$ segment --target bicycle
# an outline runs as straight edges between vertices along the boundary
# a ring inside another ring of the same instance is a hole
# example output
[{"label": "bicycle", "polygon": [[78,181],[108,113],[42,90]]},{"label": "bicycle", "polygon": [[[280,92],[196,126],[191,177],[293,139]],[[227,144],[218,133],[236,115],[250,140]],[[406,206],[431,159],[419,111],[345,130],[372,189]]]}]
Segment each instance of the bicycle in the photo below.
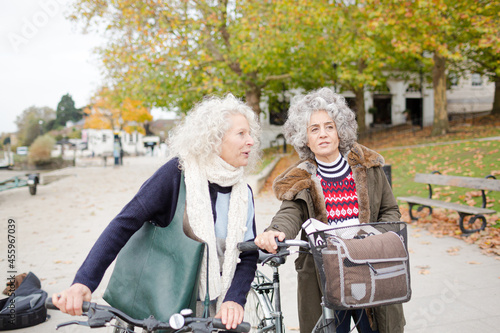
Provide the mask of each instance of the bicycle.
[{"label": "bicycle", "polygon": [[[258,333],[271,332],[280,333],[284,333],[284,322],[281,304],[279,273],[279,267],[286,262],[286,257],[299,252],[306,252],[312,255],[309,242],[300,240],[285,240],[282,242],[276,241],[278,249],[276,254],[272,254],[266,253],[261,250],[252,242],[243,242],[238,244],[239,251],[259,251],[259,256],[258,263],[268,265],[272,268],[273,274],[273,280],[270,279],[258,269],[252,283],[250,292],[247,296],[247,304],[245,309],[253,309],[245,313],[253,313],[254,317],[247,318],[252,327],[252,331]],[[333,324],[335,314],[334,310],[322,305],[322,315],[316,325],[314,332],[323,332],[334,333],[335,329]],[[302,250],[294,251],[288,250],[291,246],[302,248]],[[329,327],[333,327],[333,331],[329,330]]]},{"label": "bicycle", "polygon": [[[326,241],[328,234],[334,230],[339,233],[352,233],[352,228],[357,233],[367,226],[375,226],[375,224],[368,224],[336,228],[310,229],[311,223],[306,225],[309,220],[302,225],[308,236],[308,241],[296,240],[287,240],[280,242],[276,239],[278,249],[276,254],[269,254],[262,252],[254,242],[244,242],[238,244],[238,250],[243,251],[252,251],[259,250],[259,262],[271,266],[273,271],[273,279],[271,280],[258,270],[257,271],[249,293],[247,297],[247,307],[254,308],[255,318],[246,318],[251,324],[253,329],[258,333],[271,332],[284,333],[284,326],[281,305],[279,273],[278,269],[280,265],[284,264],[287,256],[299,252],[304,252],[314,256],[317,267],[322,267],[322,259],[321,250],[326,247]],[[342,322],[342,318],[336,318],[336,310],[326,301],[323,295],[321,303],[322,313],[314,328],[312,333],[336,333],[335,322]],[[402,228],[398,233],[407,247],[406,232],[406,227],[402,227],[400,222],[377,223],[380,232],[392,231],[390,225]],[[325,277],[323,267],[319,272],[324,285]],[[291,246],[300,248],[297,252],[288,250]],[[369,269],[375,270],[368,262]],[[357,322],[351,330],[352,332],[358,323]]]},{"label": "bicycle", "polygon": [[[152,333],[160,330],[165,333],[177,333],[184,332],[207,333],[219,330],[226,330],[225,326],[219,318],[201,318],[193,317],[193,311],[190,309],[185,309],[171,316],[168,323],[159,321],[152,316],[143,320],[134,319],[121,311],[113,307],[90,302],[83,302],[83,315],[89,318],[87,321],[74,320],[57,325],[55,329],[71,325],[76,325],[87,326],[91,328],[115,327],[119,332],[128,333],[133,333],[135,328],[142,328],[142,333]],[[242,322],[238,327],[230,332],[248,333],[250,329],[250,324],[246,322]],[[52,303],[52,299],[48,298],[45,305],[47,309],[60,310]]]},{"label": "bicycle", "polygon": [[271,332],[284,332],[283,315],[281,305],[279,271],[279,267],[286,262],[286,257],[297,252],[287,249],[292,246],[299,247],[309,250],[309,246],[308,242],[296,240],[286,240],[283,242],[277,242],[278,246],[278,250],[276,254],[265,253],[261,250],[253,242],[246,242],[238,243],[238,249],[241,251],[259,251],[259,255],[258,264],[267,265],[272,268],[273,275],[272,280],[266,276],[263,272],[257,269],[251,288],[247,296],[247,303],[245,307],[246,318],[252,326],[252,330],[258,333]]}]

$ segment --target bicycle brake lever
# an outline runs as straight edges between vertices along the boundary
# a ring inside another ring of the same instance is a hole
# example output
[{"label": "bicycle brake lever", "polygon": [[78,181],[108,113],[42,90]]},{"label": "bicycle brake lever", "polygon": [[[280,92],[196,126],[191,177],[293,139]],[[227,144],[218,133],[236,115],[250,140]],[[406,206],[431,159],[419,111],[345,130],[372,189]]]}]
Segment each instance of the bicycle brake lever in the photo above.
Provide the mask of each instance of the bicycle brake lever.
[{"label": "bicycle brake lever", "polygon": [[87,325],[91,328],[103,327],[113,319],[116,317],[113,313],[106,311],[100,311],[92,310],[87,313],[88,318]]},{"label": "bicycle brake lever", "polygon": [[275,255],[271,256],[270,256],[264,259],[261,263],[261,265],[267,264],[266,263],[270,260],[271,260],[277,256]]},{"label": "bicycle brake lever", "polygon": [[78,325],[85,326],[89,326],[88,321],[82,321],[74,320],[72,321],[71,321],[63,323],[56,325],[56,330],[60,329],[59,328],[75,324]]},{"label": "bicycle brake lever", "polygon": [[60,324],[56,326],[56,330],[62,327],[72,325],[74,324],[83,326],[87,326],[91,328],[105,327],[111,320],[115,318],[115,316],[113,313],[106,311],[102,311],[96,310],[91,308],[87,313],[83,315],[88,317],[88,321],[79,321],[75,320]]},{"label": "bicycle brake lever", "polygon": [[[275,259],[275,258],[279,258],[280,259],[285,257],[291,254],[289,250],[279,250],[278,253],[277,253],[273,255],[268,257],[262,261],[262,265],[263,265],[269,261]],[[284,263],[285,262],[280,262],[280,264]]]}]

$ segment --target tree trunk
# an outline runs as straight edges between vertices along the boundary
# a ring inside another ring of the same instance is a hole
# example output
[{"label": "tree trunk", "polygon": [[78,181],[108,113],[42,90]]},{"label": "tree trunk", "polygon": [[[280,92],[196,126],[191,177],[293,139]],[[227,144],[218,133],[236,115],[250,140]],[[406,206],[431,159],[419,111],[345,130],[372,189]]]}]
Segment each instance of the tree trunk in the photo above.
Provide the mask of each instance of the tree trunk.
[{"label": "tree trunk", "polygon": [[260,115],[261,111],[260,104],[261,92],[261,88],[252,82],[248,82],[247,88],[245,96],[246,102],[246,104],[250,106],[256,114],[258,116]]},{"label": "tree trunk", "polygon": [[495,88],[493,106],[491,115],[500,116],[500,77],[496,75],[495,80]]},{"label": "tree trunk", "polygon": [[444,135],[449,131],[449,126],[447,110],[446,85],[446,75],[445,73],[446,59],[440,55],[436,51],[434,54],[433,81],[434,97],[434,116],[433,125],[432,129],[431,136]]},{"label": "tree trunk", "polygon": [[362,88],[354,89],[353,90],[353,91],[355,95],[356,114],[358,127],[358,133],[362,135],[366,132],[365,117],[365,111],[364,90],[364,85]]}]

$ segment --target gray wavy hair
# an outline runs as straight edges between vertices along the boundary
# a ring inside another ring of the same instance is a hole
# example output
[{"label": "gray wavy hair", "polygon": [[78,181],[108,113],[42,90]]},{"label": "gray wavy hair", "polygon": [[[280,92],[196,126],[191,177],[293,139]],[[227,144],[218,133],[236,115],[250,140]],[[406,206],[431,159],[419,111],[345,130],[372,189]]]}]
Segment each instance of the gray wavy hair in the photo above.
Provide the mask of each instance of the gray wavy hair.
[{"label": "gray wavy hair", "polygon": [[169,150],[169,158],[178,157],[182,168],[184,160],[194,158],[202,165],[206,164],[213,155],[220,155],[222,141],[225,134],[231,127],[229,120],[229,115],[239,114],[244,115],[249,124],[250,134],[254,141],[249,157],[247,169],[251,169],[256,163],[259,157],[260,133],[260,126],[257,120],[256,115],[250,107],[231,94],[228,94],[222,98],[214,96],[207,97],[193,108],[173,131],[168,140]]},{"label": "gray wavy hair", "polygon": [[288,112],[288,118],[284,126],[284,134],[287,141],[294,146],[301,159],[309,158],[314,160],[314,154],[307,145],[307,129],[311,116],[314,112],[322,110],[326,111],[333,120],[336,126],[339,139],[339,150],[341,154],[345,156],[357,140],[357,124],[354,113],[347,105],[345,99],[342,95],[336,94],[331,88],[321,88],[304,95],[298,95],[293,98]]}]

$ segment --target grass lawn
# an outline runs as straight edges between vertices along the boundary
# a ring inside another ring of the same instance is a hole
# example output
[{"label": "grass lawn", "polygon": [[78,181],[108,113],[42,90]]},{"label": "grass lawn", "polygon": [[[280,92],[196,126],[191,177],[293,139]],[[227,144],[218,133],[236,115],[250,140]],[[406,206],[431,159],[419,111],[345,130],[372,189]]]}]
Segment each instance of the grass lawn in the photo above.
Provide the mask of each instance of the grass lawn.
[{"label": "grass lawn", "polygon": [[[413,182],[414,177],[416,173],[430,173],[438,170],[441,174],[448,175],[484,178],[487,174],[500,178],[500,141],[470,141],[461,143],[416,148],[396,149],[385,150],[381,152],[385,158],[387,164],[391,164],[392,174],[393,192],[396,197],[412,195],[427,197],[428,193],[427,185]],[[456,187],[444,186],[433,186],[433,198],[450,202],[465,203],[475,206],[480,206],[482,202],[481,191]],[[500,191],[487,193],[488,202],[487,207],[500,212]]]}]

